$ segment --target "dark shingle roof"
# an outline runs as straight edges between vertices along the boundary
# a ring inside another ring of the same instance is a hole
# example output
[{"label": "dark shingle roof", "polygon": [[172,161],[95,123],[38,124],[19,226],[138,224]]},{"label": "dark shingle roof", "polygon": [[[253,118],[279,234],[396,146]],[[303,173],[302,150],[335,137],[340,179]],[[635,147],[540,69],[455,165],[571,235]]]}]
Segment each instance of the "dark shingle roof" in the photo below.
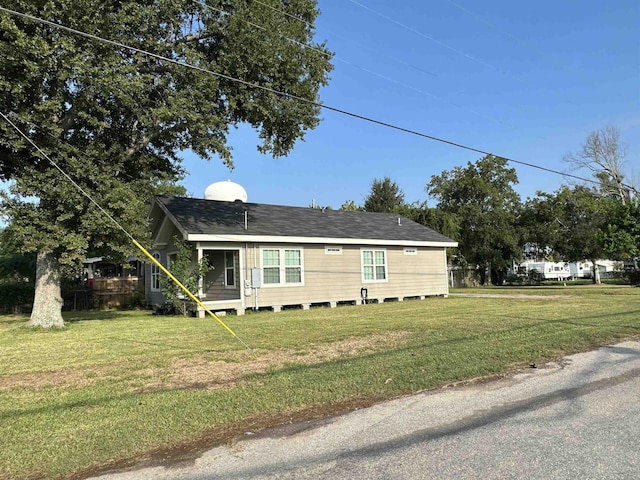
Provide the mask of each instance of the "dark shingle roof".
[{"label": "dark shingle roof", "polygon": [[[317,209],[252,203],[226,202],[182,197],[158,196],[156,200],[173,218],[181,229],[189,234],[313,237],[402,241],[439,242],[452,242],[454,241],[428,228],[397,214],[390,214]],[[244,228],[244,210],[248,212],[248,229]]]}]

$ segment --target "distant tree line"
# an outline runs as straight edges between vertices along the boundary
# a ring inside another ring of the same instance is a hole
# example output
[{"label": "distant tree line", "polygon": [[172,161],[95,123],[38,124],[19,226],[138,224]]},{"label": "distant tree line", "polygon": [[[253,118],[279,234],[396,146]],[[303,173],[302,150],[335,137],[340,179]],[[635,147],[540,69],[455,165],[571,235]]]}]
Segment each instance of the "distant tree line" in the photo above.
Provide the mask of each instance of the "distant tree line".
[{"label": "distant tree line", "polygon": [[581,152],[564,157],[567,164],[581,172],[586,170],[592,173],[595,182],[563,186],[553,193],[537,192],[535,197],[522,200],[513,187],[519,182],[514,168],[509,168],[507,160],[491,155],[433,176],[425,187],[425,192],[437,202],[430,208],[426,202],[406,204],[402,189],[388,177],[374,180],[362,207],[350,199],[340,209],[398,213],[458,241],[459,247],[449,252],[450,262],[458,267],[478,269],[481,284],[502,284],[513,264],[528,258],[543,257],[549,260],[569,262],[587,260],[591,262],[593,283],[600,283],[596,259],[623,260],[637,259],[640,254],[640,200],[637,189],[625,183],[624,162],[625,150],[619,141],[618,130],[612,126],[589,134]]}]

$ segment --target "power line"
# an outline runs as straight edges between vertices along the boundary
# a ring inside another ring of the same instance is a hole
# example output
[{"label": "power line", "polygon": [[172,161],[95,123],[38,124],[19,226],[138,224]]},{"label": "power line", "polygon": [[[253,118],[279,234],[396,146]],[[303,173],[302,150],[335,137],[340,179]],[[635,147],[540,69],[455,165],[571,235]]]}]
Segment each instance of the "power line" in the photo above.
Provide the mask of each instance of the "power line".
[{"label": "power line", "polygon": [[[355,0],[348,0],[352,3],[380,17],[405,29],[438,45],[479,64],[493,69],[516,80],[520,83],[529,87],[534,88],[538,86],[522,77],[514,74],[482,59],[454,47],[423,32],[401,22],[379,11],[365,5]],[[565,98],[561,102],[572,105],[576,105],[575,101]]]},{"label": "power line", "polygon": [[[379,56],[383,56],[402,65],[412,68],[419,72],[426,74],[432,77],[438,77],[437,73],[424,69],[408,62],[403,61],[396,56],[387,55],[377,50],[371,48],[365,45],[338,34],[335,32],[327,29],[326,31],[332,35],[347,41],[362,49],[364,49]],[[254,0],[254,2],[269,8],[274,11],[301,22],[315,30],[315,26],[302,18],[298,17],[287,12],[267,4],[259,0]]]},{"label": "power line", "polygon": [[130,240],[135,241],[134,237],[114,218],[96,201],[74,180],[54,161],[43,151],[16,125],[2,112],[0,110],[0,116],[22,137],[39,153],[41,157],[45,159],[61,174],[84,196],[94,205],[122,231]]},{"label": "power line", "polygon": [[522,83],[529,86],[533,85],[524,79],[488,62],[465,52],[437,39],[401,22],[355,0],[348,0],[352,3],[378,16],[403,28],[442,47],[475,62],[479,64],[496,70],[502,74],[508,75]]},{"label": "power line", "polygon": [[[367,68],[311,45],[299,41],[279,33],[277,35],[299,46],[315,51],[328,58],[332,58],[346,64],[358,69],[366,73],[377,77],[422,95],[445,103],[456,108],[462,109],[485,119],[508,127],[515,128],[513,125],[494,117],[490,116],[456,103],[434,94],[376,71]],[[210,10],[223,14],[231,15],[232,13],[225,10],[209,6],[204,3],[198,2],[204,7]],[[252,22],[246,19],[242,19],[246,24],[263,31],[271,31],[262,25]],[[309,23],[298,17],[293,16],[293,18],[307,24]],[[275,11],[286,14],[286,12],[270,7]],[[426,73],[433,75],[429,72]]]},{"label": "power line", "polygon": [[545,53],[529,43],[508,32],[501,29],[484,18],[480,15],[470,10],[451,0],[445,0],[451,5],[482,23],[497,31],[513,40],[542,57],[548,62],[556,66],[561,66],[566,69],[566,65],[557,61]]},{"label": "power line", "polygon": [[259,0],[254,0],[254,2],[271,9],[272,10],[283,14],[286,16],[306,24],[310,29],[315,30],[315,26],[313,23],[309,22],[302,18],[291,14],[283,10],[281,10],[266,3]]},{"label": "power line", "polygon": [[[0,11],[46,25],[100,42],[126,49],[170,63],[191,69],[258,89],[283,97],[302,102],[310,105],[364,121],[416,136],[484,155],[491,155],[499,157],[513,163],[586,182],[600,185],[601,182],[522,161],[492,153],[481,149],[431,135],[370,117],[320,103],[316,101],[274,89],[197,66],[183,61],[170,58],[98,36],[27,14],[8,9],[0,6]],[[628,188],[633,188],[628,185],[622,184]]]},{"label": "power line", "polygon": [[[451,106],[465,110],[480,117],[513,129],[518,128],[509,122],[477,111],[421,89],[353,63],[335,55],[333,59],[348,64],[365,72],[383,79],[418,93],[443,102]],[[483,61],[469,55],[420,32],[357,2],[351,2],[401,26],[428,39],[465,56],[479,62],[484,65],[489,66],[496,69],[502,73],[510,75],[527,85],[532,87],[532,84],[524,80]],[[359,47],[403,65],[416,70],[421,73],[437,78],[439,75],[402,60],[396,56],[385,55],[378,51],[329,30],[326,31],[332,35],[347,41]],[[271,9],[276,12],[291,18],[305,24],[311,28],[315,28],[312,24],[301,18],[262,2],[256,0],[256,2]],[[565,99],[567,103],[573,104],[575,103]],[[214,8],[204,5],[209,8]],[[222,10],[215,9],[221,12]],[[463,90],[456,93],[461,93]]]}]

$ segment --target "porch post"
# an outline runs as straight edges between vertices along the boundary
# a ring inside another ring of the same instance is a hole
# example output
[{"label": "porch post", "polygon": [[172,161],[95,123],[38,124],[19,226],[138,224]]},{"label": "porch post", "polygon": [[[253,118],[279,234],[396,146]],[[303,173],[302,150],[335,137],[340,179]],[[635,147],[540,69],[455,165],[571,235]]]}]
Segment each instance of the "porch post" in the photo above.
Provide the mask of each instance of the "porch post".
[{"label": "porch post", "polygon": [[[197,256],[197,260],[198,264],[200,263],[203,257],[203,250],[199,242],[196,243]],[[202,299],[203,291],[203,278],[200,278],[198,282],[198,292],[197,296]]]},{"label": "porch post", "polygon": [[[239,287],[239,291],[243,312],[246,308],[245,289],[244,263],[247,253],[247,245],[245,242],[244,251],[241,246],[238,250],[239,266],[238,264]],[[242,257],[244,253],[244,258]]]}]

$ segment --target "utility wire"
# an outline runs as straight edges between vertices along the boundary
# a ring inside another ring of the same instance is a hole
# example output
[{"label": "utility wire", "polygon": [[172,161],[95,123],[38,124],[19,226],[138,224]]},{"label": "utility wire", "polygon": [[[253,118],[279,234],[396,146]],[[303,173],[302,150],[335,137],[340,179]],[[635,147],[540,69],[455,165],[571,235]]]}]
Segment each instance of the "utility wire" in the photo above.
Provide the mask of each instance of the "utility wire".
[{"label": "utility wire", "polygon": [[486,61],[465,52],[420,31],[393,18],[386,15],[379,11],[365,5],[355,0],[348,0],[352,3],[380,17],[438,45],[479,64],[496,70],[502,74],[508,75],[522,83],[529,86],[533,85],[524,79]]},{"label": "utility wire", "polygon": [[118,227],[130,240],[135,241],[135,238],[112,216],[96,201],[69,175],[54,161],[32,141],[29,137],[2,112],[0,110],[0,116],[22,137],[39,153],[41,157],[45,159],[57,170],[84,196]]},{"label": "utility wire", "polygon": [[[504,121],[450,101],[446,99],[406,83],[383,74],[359,65],[323,50],[312,45],[307,44],[278,33],[278,36],[299,46],[315,51],[328,58],[332,58],[362,71],[420,94],[445,103],[456,108],[462,109],[485,119],[508,127],[515,128],[514,126]],[[262,31],[269,31],[268,28],[245,19],[241,19],[247,24]],[[198,2],[204,7],[222,14],[230,15],[233,13]],[[305,23],[307,22],[302,20],[297,17],[292,17]],[[276,9],[277,12],[286,13]]]},{"label": "utility wire", "polygon": [[[510,122],[492,116],[481,113],[475,110],[447,99],[423,90],[406,83],[376,72],[343,59],[336,55],[332,59],[348,64],[365,72],[401,86],[423,95],[436,99],[456,108],[462,109],[485,119],[513,129],[518,128]],[[465,56],[497,70],[501,73],[513,76],[528,86],[532,86],[532,84],[501,69],[469,55],[422,33],[385,15],[357,2],[351,2],[407,29],[441,45]],[[413,69],[421,73],[434,77],[438,77],[439,75],[402,60],[396,56],[385,55],[378,51],[329,30],[326,31],[331,34],[370,52],[374,53],[378,56],[382,56],[395,62]],[[258,0],[253,1],[267,7],[276,12],[303,23],[312,28],[316,28],[311,23],[301,18],[267,4]],[[575,103],[565,98],[564,102],[575,105]],[[458,94],[464,92],[467,88],[457,92]],[[214,8],[204,4],[202,5],[208,8]],[[455,6],[464,9],[450,1]],[[537,138],[543,139],[545,138],[537,136]],[[473,15],[472,11],[467,13]]]},{"label": "utility wire", "polygon": [[473,12],[452,0],[445,0],[451,5],[482,23],[497,31],[515,41],[531,51],[537,54],[556,67],[560,66],[564,68],[568,67],[564,63],[558,62],[554,59],[528,42],[519,38],[508,32],[501,29],[478,14]]},{"label": "utility wire", "polygon": [[[396,56],[391,56],[360,43],[327,29],[326,32],[338,38],[340,38],[355,45],[359,48],[366,50],[379,56],[384,56],[384,57],[402,65],[409,67],[421,73],[423,73],[435,78],[439,76],[437,73],[424,69],[408,62],[402,60]],[[303,23],[315,30],[315,26],[302,18],[298,17],[287,12],[267,4],[259,0],[254,0],[254,2],[264,6],[276,12]]]},{"label": "utility wire", "polygon": [[[274,89],[187,63],[187,62],[166,57],[115,41],[107,39],[24,13],[0,7],[0,11],[69,32],[89,39],[123,48],[167,62],[238,83],[272,93],[276,95],[305,103],[310,105],[364,121],[455,147],[484,155],[493,155],[504,159],[512,163],[518,164],[532,168],[594,184],[600,185],[601,182],[537,165],[532,163],[494,154],[484,150],[431,135],[370,117],[320,103],[316,101],[284,92],[278,91]],[[627,188],[634,189],[630,185],[622,184]]]}]

